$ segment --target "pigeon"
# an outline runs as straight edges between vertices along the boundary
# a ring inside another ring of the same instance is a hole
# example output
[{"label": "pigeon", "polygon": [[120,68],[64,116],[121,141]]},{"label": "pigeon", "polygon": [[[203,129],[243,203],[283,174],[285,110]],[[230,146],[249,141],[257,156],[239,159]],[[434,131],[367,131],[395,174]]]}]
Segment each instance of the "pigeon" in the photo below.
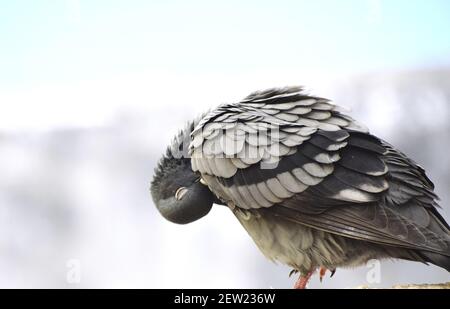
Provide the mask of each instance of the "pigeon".
[{"label": "pigeon", "polygon": [[400,259],[433,264],[450,271],[450,227],[439,212],[438,198],[434,191],[434,186],[422,167],[387,142],[369,133],[367,127],[352,118],[340,107],[327,99],[308,94],[303,87],[295,86],[254,92],[239,102],[223,104],[192,121],[176,136],[156,167],[150,190],[155,205],[163,217],[174,223],[185,224],[195,221],[208,214],[214,204],[228,207],[253,240],[264,256],[273,261],[287,265],[300,275],[294,288],[305,289],[311,276],[318,270],[321,280],[328,269],[333,274],[336,269],[363,265],[372,259]]}]

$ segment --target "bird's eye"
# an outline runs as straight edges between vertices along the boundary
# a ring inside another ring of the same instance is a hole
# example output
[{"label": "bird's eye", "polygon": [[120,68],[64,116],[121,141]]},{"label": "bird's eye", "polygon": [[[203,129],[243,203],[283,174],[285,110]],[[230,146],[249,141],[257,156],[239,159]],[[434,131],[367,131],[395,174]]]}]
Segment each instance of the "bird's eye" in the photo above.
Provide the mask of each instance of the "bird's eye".
[{"label": "bird's eye", "polygon": [[175,193],[175,199],[177,200],[181,200],[183,197],[188,191],[188,189],[184,187],[181,187],[177,189]]}]

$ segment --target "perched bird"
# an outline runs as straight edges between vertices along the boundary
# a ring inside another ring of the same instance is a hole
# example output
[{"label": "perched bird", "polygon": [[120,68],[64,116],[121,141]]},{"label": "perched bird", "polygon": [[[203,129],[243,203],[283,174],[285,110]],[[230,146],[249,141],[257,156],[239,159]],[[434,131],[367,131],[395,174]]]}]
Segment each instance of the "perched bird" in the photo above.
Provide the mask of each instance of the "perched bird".
[{"label": "perched bird", "polygon": [[327,269],[333,272],[336,268],[362,265],[371,259],[395,258],[434,264],[450,271],[450,227],[439,213],[433,184],[419,165],[388,143],[370,134],[366,127],[356,121],[327,99],[309,95],[300,87],[286,87],[254,92],[238,103],[223,104],[194,121],[178,134],[157,166],[151,186],[151,192],[155,205],[163,216],[170,221],[182,224],[190,223],[206,215],[214,204],[227,205],[266,257],[290,266],[301,275],[294,287],[305,288],[310,276],[319,268],[321,278]]}]

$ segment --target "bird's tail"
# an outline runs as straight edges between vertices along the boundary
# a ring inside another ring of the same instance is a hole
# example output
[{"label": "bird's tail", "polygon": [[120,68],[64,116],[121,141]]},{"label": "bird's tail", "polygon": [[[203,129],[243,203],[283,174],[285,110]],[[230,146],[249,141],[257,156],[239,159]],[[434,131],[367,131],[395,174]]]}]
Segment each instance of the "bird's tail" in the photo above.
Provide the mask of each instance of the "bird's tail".
[{"label": "bird's tail", "polygon": [[450,272],[450,251],[448,255],[425,251],[421,251],[420,253],[426,262],[430,263],[443,268]]}]

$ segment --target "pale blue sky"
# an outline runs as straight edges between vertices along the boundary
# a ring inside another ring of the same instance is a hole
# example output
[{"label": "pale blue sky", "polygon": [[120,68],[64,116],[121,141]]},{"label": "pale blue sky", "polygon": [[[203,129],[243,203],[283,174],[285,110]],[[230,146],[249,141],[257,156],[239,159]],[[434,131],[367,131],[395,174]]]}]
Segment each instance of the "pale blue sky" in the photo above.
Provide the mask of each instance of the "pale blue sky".
[{"label": "pale blue sky", "polygon": [[445,0],[406,0],[274,1],[109,1],[46,0],[14,1],[0,0],[0,83],[38,82],[50,80],[75,80],[129,72],[159,69],[179,71],[186,74],[199,72],[244,71],[287,68],[291,70],[314,69],[326,70],[365,71],[448,63],[450,59],[450,2]]},{"label": "pale blue sky", "polygon": [[[450,64],[450,0],[365,0],[223,1],[65,0],[0,0],[0,129],[49,128],[71,125],[101,125],[121,110],[133,110],[133,105],[145,108],[177,109],[186,117],[222,102],[237,98],[262,87],[301,83],[316,86],[330,76],[351,76],[364,73],[406,70],[430,66],[439,67]],[[190,101],[189,108],[182,104]]]}]

